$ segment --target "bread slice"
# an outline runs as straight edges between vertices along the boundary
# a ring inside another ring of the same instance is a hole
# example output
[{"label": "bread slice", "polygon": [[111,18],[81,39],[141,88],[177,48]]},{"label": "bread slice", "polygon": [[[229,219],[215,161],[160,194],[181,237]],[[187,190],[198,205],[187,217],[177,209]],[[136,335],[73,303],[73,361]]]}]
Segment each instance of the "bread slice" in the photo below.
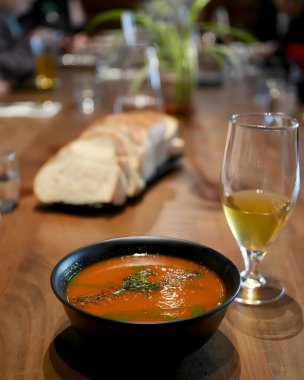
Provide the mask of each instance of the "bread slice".
[{"label": "bread slice", "polygon": [[116,156],[119,164],[126,177],[127,181],[126,193],[129,198],[135,196],[141,192],[145,186],[145,182],[138,169],[139,165],[139,159],[138,154],[128,135],[123,132],[123,127],[111,124],[107,124],[103,123],[92,128],[82,134],[80,138],[90,138],[98,136],[100,138],[104,137],[112,139],[116,149]]},{"label": "bread slice", "polygon": [[116,205],[121,205],[129,198],[136,196],[145,188],[147,182],[164,162],[173,155],[182,153],[182,141],[178,136],[178,124],[175,118],[161,113],[136,111],[138,112],[121,113],[105,116],[93,122],[77,139],[60,149],[58,153],[47,161],[38,172],[34,180],[34,193],[39,200],[44,203],[51,203],[60,202],[75,205],[83,205],[100,203],[105,204],[110,203]]},{"label": "bread slice", "polygon": [[117,162],[115,150],[111,139],[95,137],[91,139],[78,139],[64,147],[39,170],[34,180],[34,193],[41,202],[46,203],[55,203],[57,202],[75,205],[101,204],[112,203],[116,205],[120,205],[124,203],[127,197],[126,190],[126,178],[124,173]]},{"label": "bread slice", "polygon": [[92,134],[108,134],[110,130],[116,137],[120,139],[125,149],[128,153],[134,167],[139,173],[145,182],[153,176],[158,167],[162,165],[167,159],[173,155],[181,153],[182,145],[178,145],[179,149],[176,148],[176,142],[178,131],[178,124],[177,119],[166,114],[150,111],[139,112],[137,111],[107,115],[106,117],[96,121],[84,134],[84,136]]}]

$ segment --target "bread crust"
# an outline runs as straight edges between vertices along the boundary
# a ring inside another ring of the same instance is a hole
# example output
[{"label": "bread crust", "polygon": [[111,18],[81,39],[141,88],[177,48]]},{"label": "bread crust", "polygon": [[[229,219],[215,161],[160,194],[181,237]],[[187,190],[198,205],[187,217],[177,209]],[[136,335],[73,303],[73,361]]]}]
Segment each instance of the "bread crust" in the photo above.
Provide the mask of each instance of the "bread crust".
[{"label": "bread crust", "polygon": [[98,119],[91,123],[81,134],[78,138],[64,146],[41,167],[35,177],[33,185],[34,193],[40,202],[46,203],[89,204],[106,204],[123,205],[127,199],[135,196],[142,192],[148,180],[164,162],[174,154],[181,154],[181,144],[176,152],[176,139],[182,140],[178,137],[178,124],[176,119],[168,115],[147,111],[137,111],[128,113],[112,114]]}]

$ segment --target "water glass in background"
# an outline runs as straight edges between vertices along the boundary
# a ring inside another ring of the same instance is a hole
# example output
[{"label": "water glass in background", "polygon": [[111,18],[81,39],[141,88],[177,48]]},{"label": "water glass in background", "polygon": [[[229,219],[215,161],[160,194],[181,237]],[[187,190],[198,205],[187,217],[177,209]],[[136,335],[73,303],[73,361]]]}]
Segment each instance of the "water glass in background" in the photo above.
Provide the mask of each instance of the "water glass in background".
[{"label": "water glass in background", "polygon": [[101,87],[100,82],[98,78],[95,74],[91,73],[83,73],[74,79],[74,95],[75,101],[78,107],[84,114],[89,115],[93,113],[96,109],[96,108],[100,106],[101,100]]},{"label": "water glass in background", "polygon": [[20,178],[18,161],[17,156],[15,151],[4,148],[0,148],[0,212],[8,212],[12,210],[17,206],[19,197],[20,183]]},{"label": "water glass in background", "polygon": [[264,69],[260,71],[257,81],[257,86],[255,98],[255,102],[259,105],[263,107],[265,112],[283,113],[294,116],[296,113],[298,105],[297,93],[294,81],[292,77],[287,76],[282,68],[271,68],[267,70]]},{"label": "water glass in background", "polygon": [[163,111],[163,97],[161,87],[158,56],[154,47],[150,46],[145,35],[141,30],[137,29],[133,14],[127,11],[122,13],[121,20],[121,29],[122,33],[116,34],[112,34],[110,46],[102,52],[98,60],[96,69],[99,80],[102,84],[103,88],[107,88],[107,101],[112,103],[111,110],[118,112],[136,110],[150,110]]},{"label": "water glass in background", "polygon": [[114,112],[119,112],[135,110],[148,110],[163,111],[163,102],[160,77],[158,57],[154,48],[143,43],[135,43],[137,44],[125,45],[123,50],[124,52],[121,58],[121,62],[123,62],[121,69],[121,78],[117,90],[117,94],[113,105]]}]

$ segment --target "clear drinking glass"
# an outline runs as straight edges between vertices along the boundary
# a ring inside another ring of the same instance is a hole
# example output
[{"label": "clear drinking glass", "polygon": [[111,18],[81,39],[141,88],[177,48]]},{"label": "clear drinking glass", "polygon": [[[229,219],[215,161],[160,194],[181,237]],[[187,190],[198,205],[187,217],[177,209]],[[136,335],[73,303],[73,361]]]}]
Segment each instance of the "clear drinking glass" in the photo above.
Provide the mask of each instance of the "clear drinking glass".
[{"label": "clear drinking glass", "polygon": [[0,212],[6,212],[10,211],[14,209],[18,203],[19,195],[20,181],[19,166],[17,156],[15,151],[4,148],[0,148]]},{"label": "clear drinking glass", "polygon": [[160,76],[159,61],[157,52],[154,46],[151,45],[143,30],[137,27],[133,12],[126,11],[121,14],[121,32],[113,34],[110,38],[111,42],[108,47],[104,49],[97,62],[96,68],[97,72],[97,77],[103,88],[107,87],[107,96],[104,100],[111,105],[111,110],[115,112],[122,112],[136,110],[146,110],[163,111],[164,107]]},{"label": "clear drinking glass", "polygon": [[95,74],[91,73],[82,73],[82,75],[76,76],[74,79],[74,96],[75,102],[82,113],[88,115],[92,114],[101,104],[102,90],[97,78]]},{"label": "clear drinking glass", "polygon": [[122,64],[121,69],[121,76],[118,88],[117,89],[117,95],[114,101],[114,112],[119,112],[137,110],[150,110],[163,111],[163,102],[159,69],[159,61],[154,47],[148,46],[144,43],[138,42],[140,43],[126,44],[121,51],[120,63]]},{"label": "clear drinking glass", "polygon": [[275,239],[288,218],[295,203],[299,190],[300,182],[298,140],[299,123],[296,119],[282,114],[264,113],[266,114],[235,114],[230,118],[226,144],[221,174],[221,199],[225,215],[230,228],[240,248],[244,260],[245,268],[241,275],[242,281],[241,288],[236,300],[241,303],[253,305],[268,303],[279,299],[284,293],[284,287],[279,280],[263,275],[260,271],[260,264],[270,243]]},{"label": "clear drinking glass", "polygon": [[42,30],[41,32],[34,35],[31,39],[31,45],[32,51],[34,55],[35,60],[34,69],[34,80],[36,88],[40,90],[50,90],[55,86],[57,78],[57,64],[58,48],[57,48],[59,39],[61,36],[59,32],[53,31]]}]

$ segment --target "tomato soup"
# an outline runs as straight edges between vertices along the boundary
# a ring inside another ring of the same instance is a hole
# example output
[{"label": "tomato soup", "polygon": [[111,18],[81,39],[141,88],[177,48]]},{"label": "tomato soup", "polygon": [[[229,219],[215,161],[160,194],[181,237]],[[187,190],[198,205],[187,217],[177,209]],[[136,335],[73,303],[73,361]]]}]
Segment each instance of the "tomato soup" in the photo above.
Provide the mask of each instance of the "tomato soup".
[{"label": "tomato soup", "polygon": [[222,303],[225,298],[225,289],[222,281],[217,274],[201,264],[182,258],[151,254],[133,254],[135,255],[111,258],[96,263],[84,268],[70,279],[67,287],[66,296],[70,303],[92,314],[116,320],[143,322],[168,321],[192,317],[203,313]]}]

